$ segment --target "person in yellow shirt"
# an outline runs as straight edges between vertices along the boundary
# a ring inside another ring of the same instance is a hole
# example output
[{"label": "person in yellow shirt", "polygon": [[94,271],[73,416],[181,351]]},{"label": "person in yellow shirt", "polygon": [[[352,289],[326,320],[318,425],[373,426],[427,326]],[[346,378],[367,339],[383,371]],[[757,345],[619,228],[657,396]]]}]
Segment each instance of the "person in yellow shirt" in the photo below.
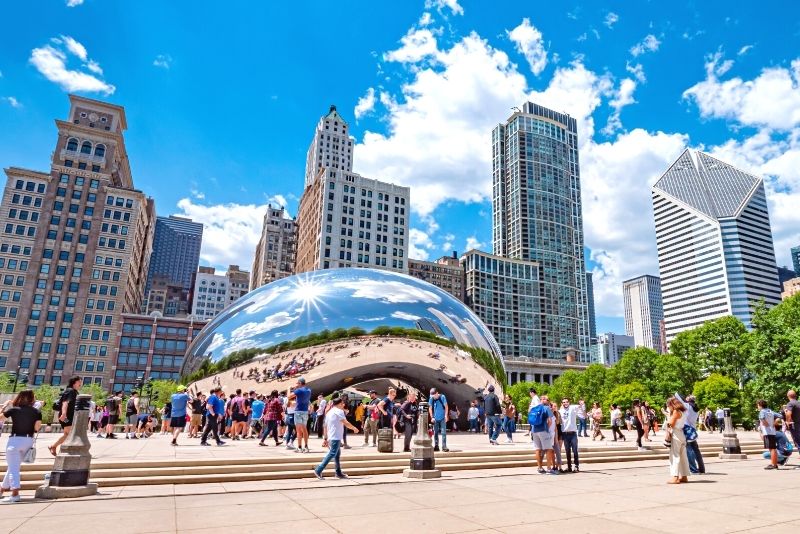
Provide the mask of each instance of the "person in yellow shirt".
[{"label": "person in yellow shirt", "polygon": [[366,410],[365,406],[362,402],[357,405],[354,416],[355,416],[356,425],[360,428],[363,423],[365,415],[365,410]]}]

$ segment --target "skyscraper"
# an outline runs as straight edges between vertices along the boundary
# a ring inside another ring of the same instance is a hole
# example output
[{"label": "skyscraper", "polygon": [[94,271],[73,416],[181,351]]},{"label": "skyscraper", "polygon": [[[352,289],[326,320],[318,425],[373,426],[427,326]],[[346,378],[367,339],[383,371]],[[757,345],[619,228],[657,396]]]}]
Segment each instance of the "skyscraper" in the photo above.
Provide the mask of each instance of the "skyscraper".
[{"label": "skyscraper", "polygon": [[800,274],[800,246],[791,248],[791,254],[793,269],[796,273]]},{"label": "skyscraper", "polygon": [[434,261],[428,261],[413,259],[408,260],[409,275],[428,282],[446,291],[462,301],[464,301],[464,269],[459,260],[456,252],[454,251],[452,256],[444,256]]},{"label": "skyscraper", "polygon": [[596,343],[597,339],[596,322],[595,307],[593,285],[593,273],[587,270],[586,275],[586,287],[588,307],[588,314],[590,337],[590,343],[592,344]]},{"label": "skyscraper", "polygon": [[625,334],[633,338],[636,346],[643,346],[661,352],[662,346],[660,332],[660,323],[663,319],[663,307],[660,280],[657,276],[644,275],[623,282],[624,315],[625,319]]},{"label": "skyscraper", "polygon": [[151,288],[151,278],[157,275],[167,276],[172,284],[179,284],[186,290],[191,289],[192,278],[198,267],[203,231],[203,225],[187,218],[171,215],[167,217],[159,216],[156,221],[153,249],[149,268],[147,289]]},{"label": "skyscraper", "polygon": [[138,312],[141,308],[152,245],[155,218],[153,200],[134,189],[123,133],[127,127],[124,109],[119,106],[70,94],[70,109],[67,121],[56,120],[58,135],[49,172],[45,173],[11,167],[5,170],[8,180],[4,191],[0,213],[0,271],[5,287],[0,292],[0,368],[28,370],[32,384],[62,385],[70,374],[79,373],[86,382],[110,386],[113,382],[112,369],[121,328],[120,319],[122,313]]},{"label": "skyscraper", "polygon": [[492,131],[493,173],[493,242],[494,255],[537,262],[540,267],[541,337],[526,355],[530,357],[562,359],[566,348],[575,347],[580,361],[589,361],[590,332],[584,251],[580,178],[578,156],[577,122],[574,118],[529,102]]},{"label": "skyscraper", "polygon": [[200,266],[194,277],[194,283],[191,300],[191,313],[197,320],[210,320],[249,291],[250,272],[240,270],[238,265],[230,265],[227,272],[222,275],[216,275],[214,267]]},{"label": "skyscraper", "polygon": [[777,269],[763,180],[703,153],[686,149],[654,185],[652,192],[666,335],[668,344],[679,332],[694,328],[711,319],[732,315],[742,320],[749,328],[754,304],[763,300],[769,307],[780,302]]},{"label": "skyscraper", "polygon": [[593,347],[595,352],[594,362],[606,365],[612,365],[617,363],[622,357],[625,351],[634,347],[634,341],[633,337],[611,333],[603,333],[598,336],[597,344]]},{"label": "skyscraper", "polygon": [[297,228],[296,221],[289,217],[284,207],[274,208],[269,204],[263,220],[261,236],[255,252],[250,281],[250,291],[276,280],[292,275],[294,271],[297,240]]},{"label": "skyscraper", "polygon": [[352,139],[346,136],[347,125],[332,105],[331,111],[319,120],[308,154],[306,173],[306,185],[300,201],[297,219],[298,230],[295,272],[342,267],[368,267],[404,272],[408,270],[407,260],[409,244],[410,192],[408,188],[368,178],[352,172]]}]

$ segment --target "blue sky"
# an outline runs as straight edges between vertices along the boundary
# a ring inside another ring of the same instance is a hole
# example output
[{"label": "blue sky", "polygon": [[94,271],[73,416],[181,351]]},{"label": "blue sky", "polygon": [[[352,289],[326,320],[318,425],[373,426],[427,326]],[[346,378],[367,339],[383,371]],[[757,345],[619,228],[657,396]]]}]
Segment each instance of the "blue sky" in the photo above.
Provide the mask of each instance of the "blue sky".
[{"label": "blue sky", "polygon": [[788,248],[800,242],[796,213],[800,192],[800,10],[796,3],[706,2],[483,2],[466,0],[313,2],[124,2],[108,0],[44,0],[4,5],[5,20],[25,22],[7,25],[0,37],[0,165],[47,169],[56,134],[53,119],[66,117],[68,91],[115,102],[126,107],[129,127],[126,139],[136,186],[154,197],[159,214],[186,214],[207,225],[202,262],[223,269],[231,262],[249,267],[266,202],[285,203],[294,215],[302,186],[306,151],[318,117],[333,103],[350,122],[356,141],[354,170],[365,175],[412,186],[412,236],[416,255],[432,258],[471,246],[491,248],[489,131],[527,98],[578,118],[587,252],[595,278],[599,330],[622,332],[621,280],[657,269],[649,187],[686,145],[704,149],[767,180],[778,263],[788,263]]}]

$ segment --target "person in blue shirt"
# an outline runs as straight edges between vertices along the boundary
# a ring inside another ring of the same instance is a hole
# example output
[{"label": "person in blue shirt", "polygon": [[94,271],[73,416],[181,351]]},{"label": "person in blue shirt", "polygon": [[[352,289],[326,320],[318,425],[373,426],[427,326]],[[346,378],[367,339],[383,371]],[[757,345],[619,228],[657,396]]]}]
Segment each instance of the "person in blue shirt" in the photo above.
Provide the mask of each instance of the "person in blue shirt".
[{"label": "person in blue shirt", "polygon": [[[294,398],[296,402],[294,413],[294,422],[297,435],[297,447],[296,452],[309,452],[308,444],[309,436],[308,425],[309,410],[311,395],[311,389],[306,386],[306,382],[303,377],[299,377],[294,390],[287,394],[290,399]],[[305,446],[302,445],[305,441]]]},{"label": "person in blue shirt", "polygon": [[201,441],[200,445],[205,446],[209,445],[207,441],[208,435],[212,434],[215,439],[218,446],[225,445],[225,442],[220,439],[219,434],[219,423],[225,414],[225,403],[223,399],[219,398],[222,389],[218,387],[212,391],[207,400],[206,405],[207,413],[205,429],[201,437]]},{"label": "person in blue shirt", "polygon": [[443,452],[449,452],[446,440],[447,424],[449,420],[449,413],[448,402],[445,396],[439,392],[437,388],[431,388],[430,392],[430,396],[428,400],[429,408],[429,415],[434,427],[434,451],[439,451],[439,436],[441,433],[442,449]]},{"label": "person in blue shirt", "polygon": [[258,395],[251,403],[251,418],[250,425],[251,433],[258,437],[262,429],[261,419],[266,405],[262,395]]},{"label": "person in blue shirt", "polygon": [[173,439],[171,443],[173,446],[177,446],[177,437],[184,429],[186,425],[187,406],[191,398],[186,392],[186,387],[182,385],[178,385],[176,393],[172,395],[171,400],[172,407],[171,412],[170,428],[172,429]]}]

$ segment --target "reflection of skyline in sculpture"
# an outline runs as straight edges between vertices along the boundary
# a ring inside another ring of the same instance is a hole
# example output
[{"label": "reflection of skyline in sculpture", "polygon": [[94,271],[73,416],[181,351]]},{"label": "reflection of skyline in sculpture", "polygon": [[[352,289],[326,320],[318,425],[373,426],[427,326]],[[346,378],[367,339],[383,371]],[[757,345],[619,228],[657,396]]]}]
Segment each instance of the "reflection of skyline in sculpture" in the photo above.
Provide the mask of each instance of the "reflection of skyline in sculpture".
[{"label": "reflection of skyline in sculpture", "polygon": [[487,328],[463,303],[431,284],[402,274],[368,269],[337,269],[303,273],[268,284],[245,296],[214,319],[196,339],[188,351],[184,372],[194,370],[205,357],[216,361],[233,352],[250,348],[267,349],[280,343],[328,330],[360,328],[369,333],[378,327],[396,327],[427,331],[460,344],[484,349],[500,357],[497,345]]}]

